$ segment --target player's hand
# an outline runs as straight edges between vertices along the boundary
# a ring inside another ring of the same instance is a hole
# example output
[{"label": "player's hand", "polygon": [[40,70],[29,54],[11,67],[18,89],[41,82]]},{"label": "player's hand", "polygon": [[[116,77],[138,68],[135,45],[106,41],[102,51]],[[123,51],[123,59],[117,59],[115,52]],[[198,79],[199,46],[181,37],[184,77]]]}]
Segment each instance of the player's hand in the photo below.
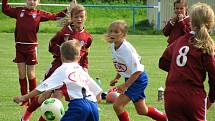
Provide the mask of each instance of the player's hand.
[{"label": "player's hand", "polygon": [[178,19],[179,21],[183,19],[184,17],[184,15],[183,14],[179,14],[178,17]]},{"label": "player's hand", "polygon": [[179,16],[175,15],[171,18],[171,22],[176,23],[174,22],[178,21],[178,17]]},{"label": "player's hand", "polygon": [[122,84],[118,86],[117,87],[117,92],[121,94],[125,94],[124,93],[127,89],[128,88],[124,85],[126,84]]},{"label": "player's hand", "polygon": [[115,86],[115,84],[119,81],[115,79],[110,81],[110,86]]},{"label": "player's hand", "polygon": [[24,101],[24,97],[22,96],[16,96],[18,97],[14,97],[13,100],[15,103],[19,104],[19,103]]}]

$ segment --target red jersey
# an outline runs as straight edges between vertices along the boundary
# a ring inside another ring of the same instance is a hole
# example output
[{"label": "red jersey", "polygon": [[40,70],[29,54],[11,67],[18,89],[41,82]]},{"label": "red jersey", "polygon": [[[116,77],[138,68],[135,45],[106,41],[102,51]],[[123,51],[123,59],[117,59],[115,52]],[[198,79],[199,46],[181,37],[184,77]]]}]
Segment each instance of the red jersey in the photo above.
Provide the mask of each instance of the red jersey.
[{"label": "red jersey", "polygon": [[208,94],[211,103],[215,102],[215,60],[214,56],[203,53],[200,49],[194,47],[192,43],[188,41],[194,35],[190,33],[187,34],[179,38],[165,50],[159,61],[159,68],[164,69],[162,70],[168,71],[168,75],[166,81],[166,91],[175,91],[180,94],[187,95],[198,94],[204,96],[202,97],[206,97],[206,94],[204,90],[204,82],[206,78],[206,73],[208,73],[209,85],[210,89],[209,90],[209,96]]},{"label": "red jersey", "polygon": [[70,25],[66,26],[60,31],[50,40],[49,47],[49,53],[50,51],[55,59],[55,60],[59,60],[60,64],[61,63],[60,54],[60,45],[64,42],[68,40],[70,40],[74,38],[80,41],[81,45],[82,46],[80,55],[81,57],[79,63],[83,68],[88,68],[88,53],[87,49],[89,49],[92,42],[92,36],[84,29],[81,31],[76,31],[73,29],[73,25]]},{"label": "red jersey", "polygon": [[[29,9],[25,7],[19,7],[11,8],[8,4],[8,0],[2,0],[2,10],[6,15],[16,19],[16,20],[15,36],[16,48],[25,52],[25,51],[29,51],[34,50],[38,43],[37,42],[37,34],[39,27],[40,22],[51,20],[57,20],[57,18],[66,16],[66,14],[65,14],[67,10],[66,9],[63,11],[56,14],[50,13],[43,11],[39,10]],[[28,45],[29,46],[24,46],[24,45]]]},{"label": "red jersey", "polygon": [[185,34],[190,32],[191,31],[190,24],[190,17],[188,16],[186,16],[183,20],[175,22],[176,23],[171,23],[171,21],[168,21],[167,25],[163,28],[163,33],[164,35],[169,37],[167,41],[168,42],[168,46],[169,45],[174,42],[177,38]]}]

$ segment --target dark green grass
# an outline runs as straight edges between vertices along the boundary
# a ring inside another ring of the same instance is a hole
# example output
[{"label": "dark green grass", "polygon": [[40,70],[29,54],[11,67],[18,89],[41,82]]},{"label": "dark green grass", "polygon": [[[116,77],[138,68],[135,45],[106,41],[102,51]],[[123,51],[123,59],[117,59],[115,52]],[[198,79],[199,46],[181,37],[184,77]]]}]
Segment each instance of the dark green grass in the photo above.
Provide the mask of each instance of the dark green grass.
[{"label": "dark green grass", "polygon": [[[20,94],[19,87],[17,69],[16,64],[11,63],[15,54],[14,43],[14,39],[13,34],[9,33],[0,33],[0,42],[1,40],[0,49],[0,71],[1,69],[0,78],[0,121],[18,121],[24,109],[20,107],[12,101],[12,97]],[[166,39],[161,35],[129,35],[128,39],[138,51],[142,58],[142,62],[145,66],[145,68],[149,77],[149,83],[147,88],[145,91],[147,97],[146,100],[146,104],[156,106],[159,110],[164,111],[163,102],[157,102],[157,90],[160,86],[164,86],[165,81],[166,73],[158,69],[158,60],[163,51],[166,46]],[[100,77],[102,85],[103,90],[105,91],[109,88],[108,84],[110,80],[114,78],[115,74],[111,59],[111,53],[110,49],[109,44],[105,42],[102,35],[93,35],[94,39],[90,52],[89,57],[89,73],[93,78]],[[52,56],[48,52],[48,42],[53,35],[54,37],[54,32],[49,34],[39,34],[39,51],[38,55],[39,59],[39,63],[36,67],[36,72],[38,83],[43,79],[44,74],[47,70],[48,66],[52,60]],[[99,106],[101,110],[100,111],[100,121],[118,121],[111,104],[106,104],[104,100]],[[129,112],[132,121],[153,121],[149,118],[144,116],[138,116],[132,103],[125,107]],[[213,121],[215,117],[215,110],[214,105],[208,112],[207,117],[208,121]],[[40,109],[33,114],[32,121],[37,121],[40,114]],[[67,103],[63,101],[65,109],[67,107]],[[124,82],[121,79],[119,83]]]}]

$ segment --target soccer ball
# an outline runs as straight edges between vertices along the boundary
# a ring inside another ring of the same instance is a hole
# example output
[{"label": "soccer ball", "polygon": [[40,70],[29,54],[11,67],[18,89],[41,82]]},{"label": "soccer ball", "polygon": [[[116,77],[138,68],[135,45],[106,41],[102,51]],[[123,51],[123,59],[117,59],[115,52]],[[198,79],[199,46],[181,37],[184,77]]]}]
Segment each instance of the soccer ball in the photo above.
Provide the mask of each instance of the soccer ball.
[{"label": "soccer ball", "polygon": [[115,91],[112,91],[108,93],[106,97],[106,103],[114,103],[118,97],[119,95],[120,94]]},{"label": "soccer ball", "polygon": [[41,108],[42,117],[46,120],[49,121],[60,121],[61,118],[64,112],[64,108],[63,105],[60,100],[59,100],[55,98],[50,98],[46,100],[42,103]]}]

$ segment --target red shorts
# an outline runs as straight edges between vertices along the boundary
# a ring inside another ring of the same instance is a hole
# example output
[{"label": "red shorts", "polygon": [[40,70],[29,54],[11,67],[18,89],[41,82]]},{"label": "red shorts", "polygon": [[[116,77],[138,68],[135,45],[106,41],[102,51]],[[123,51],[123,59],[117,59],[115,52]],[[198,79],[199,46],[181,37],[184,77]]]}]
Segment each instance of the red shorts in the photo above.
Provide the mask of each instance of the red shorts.
[{"label": "red shorts", "polygon": [[203,95],[198,93],[194,94],[188,94],[185,92],[180,93],[168,91],[169,92],[165,91],[164,95],[165,105],[165,110],[169,121],[206,121],[206,99]]},{"label": "red shorts", "polygon": [[38,64],[37,55],[37,49],[35,49],[35,51],[28,52],[24,52],[22,51],[16,50],[16,56],[14,60],[13,61],[13,62],[18,63],[26,63],[28,65],[34,65]]}]

